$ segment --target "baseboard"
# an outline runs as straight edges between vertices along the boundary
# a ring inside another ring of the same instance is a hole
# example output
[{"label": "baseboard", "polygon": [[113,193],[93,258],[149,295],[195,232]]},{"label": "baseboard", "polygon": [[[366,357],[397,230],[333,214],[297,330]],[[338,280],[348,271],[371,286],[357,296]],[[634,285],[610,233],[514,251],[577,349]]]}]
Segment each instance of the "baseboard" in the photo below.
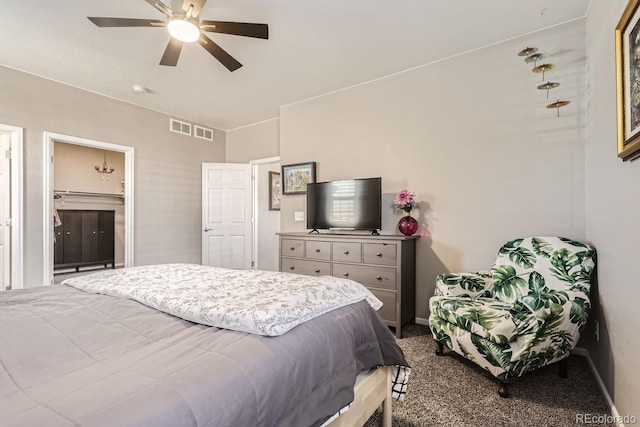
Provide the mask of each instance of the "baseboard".
[{"label": "baseboard", "polygon": [[624,423],[621,420],[623,419],[618,412],[608,391],[587,349],[581,347],[577,347],[572,350],[573,354],[581,356],[586,358],[593,375],[596,381],[599,386],[602,393],[605,398],[610,409],[611,414],[615,421],[618,427],[625,427]]},{"label": "baseboard", "polygon": [[415,317],[415,323],[418,324],[428,326],[428,319],[417,317]]}]

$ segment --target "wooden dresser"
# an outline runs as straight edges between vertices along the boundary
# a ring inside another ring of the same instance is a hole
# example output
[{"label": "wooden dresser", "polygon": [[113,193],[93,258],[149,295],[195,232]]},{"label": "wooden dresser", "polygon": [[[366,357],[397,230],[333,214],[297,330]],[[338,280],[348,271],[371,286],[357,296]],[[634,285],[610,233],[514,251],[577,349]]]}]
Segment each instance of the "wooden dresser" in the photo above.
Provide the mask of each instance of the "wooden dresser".
[{"label": "wooden dresser", "polygon": [[347,278],[363,284],[384,304],[379,313],[387,324],[395,328],[397,338],[401,338],[401,326],[415,317],[415,244],[417,236],[383,235],[375,236],[326,233],[322,234],[300,233],[280,233],[280,271],[315,276],[328,275]]},{"label": "wooden dresser", "polygon": [[80,267],[104,264],[105,269],[109,263],[115,269],[114,258],[114,238],[115,234],[114,227],[115,222],[114,211],[96,210],[58,210],[62,225],[55,227],[54,260],[54,269],[67,268],[75,268],[78,272]]}]

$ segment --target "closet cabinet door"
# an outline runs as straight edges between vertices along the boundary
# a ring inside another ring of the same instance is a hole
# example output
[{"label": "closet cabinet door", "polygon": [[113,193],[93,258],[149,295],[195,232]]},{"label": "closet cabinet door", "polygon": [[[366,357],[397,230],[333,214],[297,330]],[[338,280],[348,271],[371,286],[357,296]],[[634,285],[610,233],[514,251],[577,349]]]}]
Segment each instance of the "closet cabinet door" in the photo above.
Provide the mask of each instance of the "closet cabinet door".
[{"label": "closet cabinet door", "polygon": [[[62,264],[64,259],[64,239],[63,226],[59,225],[58,227],[54,227],[54,234],[55,238],[54,247],[54,265]],[[58,211],[58,215],[63,224],[64,222],[64,211]]]},{"label": "closet cabinet door", "polygon": [[114,239],[115,235],[114,230],[115,225],[114,220],[114,211],[100,211],[98,214],[98,228],[99,232],[98,239],[98,259],[103,261],[112,263],[112,267],[115,268],[114,257]]},{"label": "closet cabinet door", "polygon": [[82,261],[82,212],[78,211],[65,211],[62,227],[63,229],[63,264],[69,264],[78,263]]},{"label": "closet cabinet door", "polygon": [[91,263],[98,260],[98,212],[94,211],[82,211],[82,262],[85,263]]}]

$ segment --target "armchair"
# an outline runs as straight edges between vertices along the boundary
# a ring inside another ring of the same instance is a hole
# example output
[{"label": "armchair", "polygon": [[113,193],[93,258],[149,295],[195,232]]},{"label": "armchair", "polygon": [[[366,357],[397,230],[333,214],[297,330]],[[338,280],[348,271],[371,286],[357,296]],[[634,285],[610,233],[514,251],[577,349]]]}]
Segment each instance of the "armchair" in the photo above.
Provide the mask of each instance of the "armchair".
[{"label": "armchair", "polygon": [[560,377],[567,377],[566,359],[578,340],[590,312],[590,280],[596,253],[595,249],[583,243],[560,237],[528,237],[507,242],[500,249],[492,270],[472,273],[448,273],[437,276],[435,294],[429,301],[430,309],[429,326],[438,345],[437,354],[442,356],[444,345],[488,371],[501,382],[499,396],[508,397],[507,380],[560,360]]}]

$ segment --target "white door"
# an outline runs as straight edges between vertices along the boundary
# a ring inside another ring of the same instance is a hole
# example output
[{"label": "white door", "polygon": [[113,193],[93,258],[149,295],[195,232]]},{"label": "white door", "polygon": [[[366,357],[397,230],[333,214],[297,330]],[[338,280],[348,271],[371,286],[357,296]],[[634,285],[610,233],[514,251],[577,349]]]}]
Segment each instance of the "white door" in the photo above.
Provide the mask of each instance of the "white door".
[{"label": "white door", "polygon": [[0,292],[11,286],[11,228],[10,224],[11,220],[10,216],[11,210],[11,180],[10,157],[11,141],[10,134],[0,132]]},{"label": "white door", "polygon": [[252,269],[251,254],[252,250],[251,165],[247,164],[219,163],[203,163],[202,170],[202,264],[217,267],[241,269]]}]

